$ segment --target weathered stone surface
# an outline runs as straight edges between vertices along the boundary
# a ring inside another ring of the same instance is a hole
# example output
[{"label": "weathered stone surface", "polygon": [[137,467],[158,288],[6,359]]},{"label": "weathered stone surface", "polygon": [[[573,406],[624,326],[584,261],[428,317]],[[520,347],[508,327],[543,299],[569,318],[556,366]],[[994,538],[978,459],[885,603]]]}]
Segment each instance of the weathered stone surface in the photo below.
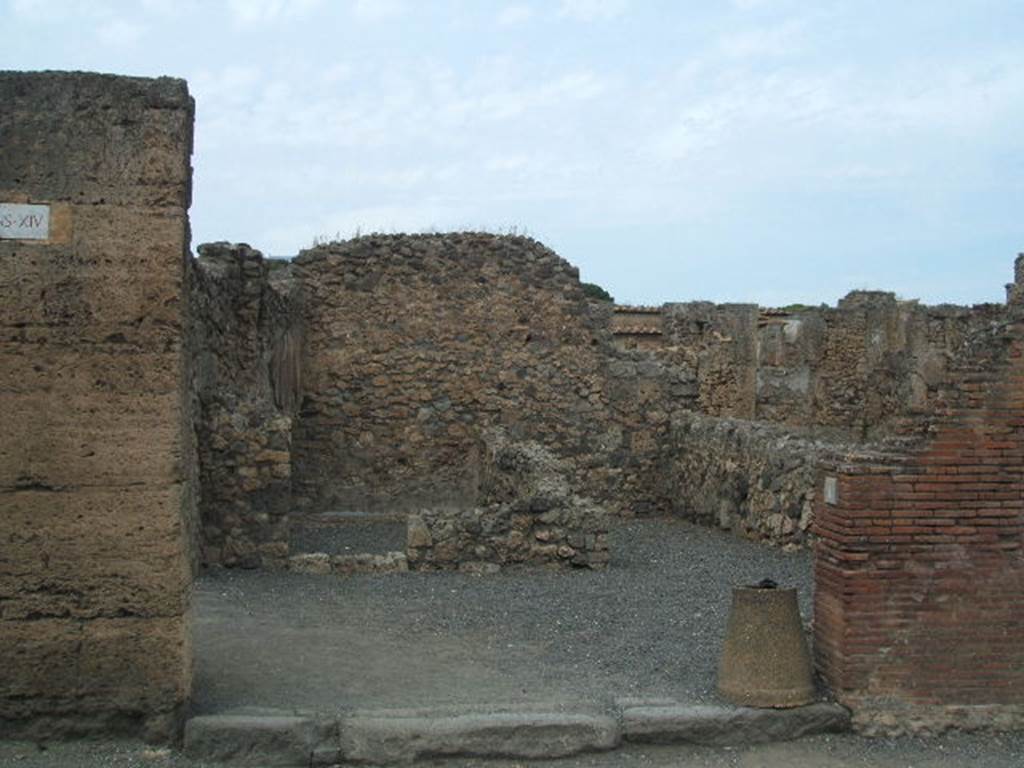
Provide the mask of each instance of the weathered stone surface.
[{"label": "weathered stone surface", "polygon": [[891,696],[876,697],[868,696],[857,700],[852,700],[848,703],[853,709],[852,727],[855,732],[867,737],[932,736],[952,731],[973,732],[1008,732],[1024,730],[1024,704],[916,704],[898,700]]},{"label": "weathered stone surface", "polygon": [[174,732],[190,687],[191,667],[187,616],[196,532],[194,450],[191,439],[185,273],[188,245],[192,103],[183,81],[61,73],[0,73],[0,201],[50,204],[53,221],[49,240],[0,241],[0,439],[0,658],[0,729],[7,735],[46,735],[115,730],[164,739]]},{"label": "weathered stone surface", "polygon": [[733,704],[754,707],[792,707],[810,704],[817,698],[808,644],[797,602],[797,589],[791,588],[746,586],[733,588],[731,609],[719,660],[717,689],[720,695]]},{"label": "weathered stone surface", "polygon": [[318,730],[314,719],[299,716],[256,714],[244,715],[210,715],[191,718],[186,724],[184,738],[184,750],[190,758],[223,762],[236,765],[259,766],[310,766],[315,750],[320,755],[326,754],[322,748],[318,750]]},{"label": "weathered stone surface", "polygon": [[550,759],[584,752],[613,749],[620,741],[618,724],[614,718],[604,715],[563,712],[502,712],[454,715],[450,716],[383,711],[358,713],[344,719],[341,725],[342,752],[346,760],[363,763],[403,762],[435,756],[499,757]]},{"label": "weathered stone surface", "polygon": [[192,149],[193,105],[184,81],[170,78],[153,79],[84,73],[23,73],[1,72],[4,109],[1,126],[5,150],[0,159],[0,189],[23,192],[37,200],[66,200],[78,205],[111,204],[121,206],[188,209],[191,195],[191,169],[188,159]]},{"label": "weathered stone surface", "polygon": [[679,705],[627,706],[622,711],[623,739],[633,742],[662,743],[682,742],[716,746],[734,746],[788,740],[818,733],[847,731],[850,727],[850,712],[843,707],[835,704],[818,703],[802,707],[787,709],[726,708],[713,706],[683,706]]},{"label": "weathered stone surface", "polygon": [[[759,309],[753,305],[698,302],[664,304],[661,308],[615,307],[612,325],[616,346],[640,349],[691,374],[692,388],[678,394],[686,400],[686,409],[714,416],[756,420],[806,428],[837,439],[876,439],[905,432],[933,409],[949,379],[950,363],[962,353],[962,345],[972,336],[1005,319],[1005,307],[993,304],[970,307],[926,306],[879,291],[852,291],[834,307],[797,306],[780,309]],[[1010,295],[1015,301],[1021,294],[1015,286]]]},{"label": "weathered stone surface", "polygon": [[325,553],[304,553],[291,556],[288,560],[288,569],[299,573],[318,574],[327,574],[331,572],[331,556]]},{"label": "weathered stone surface", "polygon": [[389,573],[404,572],[409,570],[407,556],[402,552],[389,552],[382,554],[375,554],[333,555],[330,560],[331,572],[343,575],[362,573]]},{"label": "weathered stone surface", "polygon": [[177,730],[183,693],[188,688],[191,671],[191,651],[187,625],[178,617],[163,618],[121,618],[10,620],[0,621],[0,657],[5,671],[0,680],[0,731],[7,737],[50,739],[60,736],[129,731],[151,739],[163,740]]}]

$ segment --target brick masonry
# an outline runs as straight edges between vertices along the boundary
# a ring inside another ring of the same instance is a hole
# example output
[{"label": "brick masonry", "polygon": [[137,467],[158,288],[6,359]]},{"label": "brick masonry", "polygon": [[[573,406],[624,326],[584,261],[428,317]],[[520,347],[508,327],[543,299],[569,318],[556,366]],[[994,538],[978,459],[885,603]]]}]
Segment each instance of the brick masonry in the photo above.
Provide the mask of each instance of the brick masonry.
[{"label": "brick masonry", "polygon": [[819,538],[816,554],[815,633],[818,665],[841,701],[853,707],[856,724],[866,732],[1024,726],[1024,325],[1016,311],[1010,319],[977,335],[955,366],[928,434],[914,448],[886,456],[864,456],[834,466],[835,504],[819,498],[814,528]]}]

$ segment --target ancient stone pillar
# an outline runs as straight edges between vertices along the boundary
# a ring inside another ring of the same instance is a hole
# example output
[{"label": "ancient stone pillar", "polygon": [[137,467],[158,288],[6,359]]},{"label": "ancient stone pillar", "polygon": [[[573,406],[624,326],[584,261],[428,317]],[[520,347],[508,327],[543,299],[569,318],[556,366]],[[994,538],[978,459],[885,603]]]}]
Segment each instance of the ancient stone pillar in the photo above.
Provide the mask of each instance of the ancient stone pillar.
[{"label": "ancient stone pillar", "polygon": [[184,289],[188,243],[193,104],[184,81],[81,74],[0,72],[0,504],[0,734],[45,735],[119,729],[159,739],[173,733],[190,687],[189,604],[194,516]]}]

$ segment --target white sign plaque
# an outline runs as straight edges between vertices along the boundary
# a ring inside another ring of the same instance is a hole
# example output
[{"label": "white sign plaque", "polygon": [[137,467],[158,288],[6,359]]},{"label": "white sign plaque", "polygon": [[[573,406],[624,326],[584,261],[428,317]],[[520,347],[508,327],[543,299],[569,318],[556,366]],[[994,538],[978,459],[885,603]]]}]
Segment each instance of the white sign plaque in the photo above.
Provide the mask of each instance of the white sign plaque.
[{"label": "white sign plaque", "polygon": [[827,504],[832,505],[837,505],[839,500],[838,497],[838,485],[837,478],[829,476],[824,479],[824,499]]},{"label": "white sign plaque", "polygon": [[49,238],[50,218],[50,205],[39,205],[4,203],[0,203],[0,239],[14,239],[45,240]]}]

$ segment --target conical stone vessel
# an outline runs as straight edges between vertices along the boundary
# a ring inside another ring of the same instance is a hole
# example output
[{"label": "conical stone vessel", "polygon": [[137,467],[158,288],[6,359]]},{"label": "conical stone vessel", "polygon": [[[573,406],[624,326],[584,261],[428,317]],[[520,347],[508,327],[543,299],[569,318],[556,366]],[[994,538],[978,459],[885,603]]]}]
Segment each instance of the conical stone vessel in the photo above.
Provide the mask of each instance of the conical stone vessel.
[{"label": "conical stone vessel", "polygon": [[799,613],[795,589],[754,586],[734,587],[726,637],[719,663],[718,688],[723,697],[738,705],[781,708],[803,705],[814,701],[815,693],[809,652]]}]

